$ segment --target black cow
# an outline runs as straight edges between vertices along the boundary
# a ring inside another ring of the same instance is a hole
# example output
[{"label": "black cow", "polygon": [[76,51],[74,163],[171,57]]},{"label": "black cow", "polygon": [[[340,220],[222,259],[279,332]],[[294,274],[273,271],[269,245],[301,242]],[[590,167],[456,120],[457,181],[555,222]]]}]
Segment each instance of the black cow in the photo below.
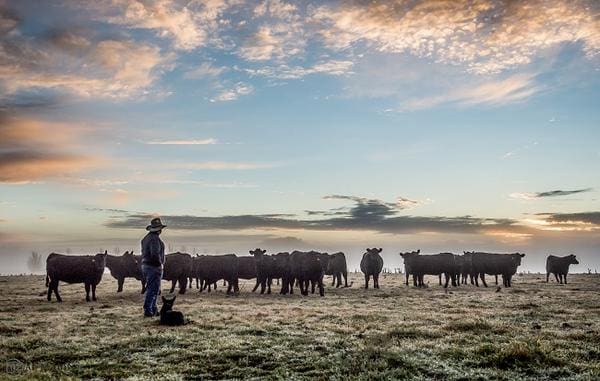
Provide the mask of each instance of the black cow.
[{"label": "black cow", "polygon": [[326,266],[322,262],[321,255],[323,254],[313,251],[308,252],[294,251],[290,254],[289,260],[290,266],[290,276],[288,280],[288,288],[291,294],[293,290],[294,281],[297,281],[302,295],[308,295],[308,290],[309,284],[313,284],[313,291],[316,284],[318,287],[320,296],[324,296],[323,278]]},{"label": "black cow", "polygon": [[51,253],[46,260],[46,286],[48,287],[47,298],[50,302],[52,291],[54,291],[57,301],[62,303],[62,299],[59,294],[58,286],[60,281],[68,283],[84,283],[86,294],[86,301],[90,302],[90,287],[92,292],[92,300],[96,302],[96,287],[102,278],[106,263],[107,252],[102,254],[74,256]]},{"label": "black cow", "polygon": [[326,275],[332,275],[333,279],[332,286],[339,287],[342,285],[342,275],[344,279],[344,287],[348,287],[347,273],[348,273],[346,260],[344,252],[337,252],[329,255],[329,259],[327,268],[325,272]]},{"label": "black cow", "polygon": [[361,260],[360,265],[361,270],[364,274],[365,278],[365,289],[368,289],[368,286],[370,277],[373,277],[373,287],[377,289],[379,288],[379,275],[383,268],[383,260],[380,254],[383,250],[380,248],[373,248],[371,249],[367,248]]},{"label": "black cow", "polygon": [[[259,248],[248,252],[254,256],[256,267],[257,280],[252,292],[255,292],[260,285],[261,289],[261,294],[264,294],[265,290],[267,290],[267,294],[271,294],[272,279],[284,279],[284,284],[287,284],[289,276],[289,253],[285,252],[274,255],[266,255],[266,250],[262,250]],[[280,293],[284,293],[283,286]]]},{"label": "black cow", "polygon": [[512,277],[516,272],[518,267],[521,263],[521,261],[525,254],[518,253],[506,254],[484,253],[478,252],[464,252],[465,262],[469,264],[471,270],[471,274],[474,278],[476,286],[479,286],[478,279],[479,277],[486,288],[487,284],[485,280],[485,275],[502,275],[503,285],[506,287],[512,287]]},{"label": "black cow", "polygon": [[111,275],[117,280],[118,284],[117,292],[122,292],[125,278],[134,278],[141,281],[143,294],[145,291],[145,283],[142,276],[141,265],[139,260],[140,256],[133,255],[133,251],[131,252],[126,251],[122,256],[107,255],[106,260],[106,267],[109,268]]},{"label": "black cow", "polygon": [[192,256],[186,253],[177,252],[168,254],[165,257],[165,261],[162,279],[173,282],[170,293],[173,293],[177,283],[179,283],[179,294],[185,294],[189,277],[192,269]]},{"label": "black cow", "polygon": [[561,257],[550,255],[547,257],[546,266],[546,282],[549,282],[549,277],[551,273],[555,276],[557,283],[563,284],[567,284],[567,276],[570,264],[579,264],[579,261],[577,260],[575,255],[572,254],[567,256]]},{"label": "black cow", "polygon": [[238,270],[239,258],[234,254],[226,254],[224,255],[204,255],[194,258],[194,270],[196,271],[195,276],[201,279],[201,287],[200,291],[207,289],[210,293],[210,286],[218,281],[222,279],[228,283],[227,294],[239,293]]},{"label": "black cow", "polygon": [[418,256],[420,254],[420,250],[415,251],[403,253],[398,254],[404,259],[405,273],[405,283],[408,287],[409,283],[409,279],[410,275],[413,275],[413,283],[414,287],[418,286],[417,278],[413,271],[412,265],[414,261],[414,257]]},{"label": "black cow", "polygon": [[444,288],[447,288],[451,279],[453,286],[456,286],[456,278],[457,268],[454,254],[450,253],[443,253],[431,255],[420,255],[420,250],[407,253],[400,253],[404,260],[406,273],[406,282],[408,285],[408,278],[409,274],[413,274],[413,282],[415,286],[422,287],[424,286],[424,275],[445,275],[445,279]]}]

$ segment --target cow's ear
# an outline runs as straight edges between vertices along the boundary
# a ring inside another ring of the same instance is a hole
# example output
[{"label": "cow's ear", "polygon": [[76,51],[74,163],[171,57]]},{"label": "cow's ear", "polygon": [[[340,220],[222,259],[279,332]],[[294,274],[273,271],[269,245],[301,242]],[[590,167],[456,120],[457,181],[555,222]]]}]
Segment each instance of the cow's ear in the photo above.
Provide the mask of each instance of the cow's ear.
[{"label": "cow's ear", "polygon": [[107,255],[107,251],[106,249],[104,255]]},{"label": "cow's ear", "polygon": [[251,250],[249,250],[249,253],[252,255],[254,255],[254,252]]},{"label": "cow's ear", "polygon": [[519,253],[520,257],[524,257],[526,255],[524,254],[520,254]]},{"label": "cow's ear", "polygon": [[261,251],[264,255],[266,252],[266,248],[265,250],[261,250]]},{"label": "cow's ear", "polygon": [[381,253],[382,252],[382,248],[377,249],[378,252]]},{"label": "cow's ear", "polygon": [[418,255],[419,253],[420,255],[420,249],[419,249],[416,251]]},{"label": "cow's ear", "polygon": [[399,253],[400,256],[404,258],[404,255],[406,254],[402,253]]}]

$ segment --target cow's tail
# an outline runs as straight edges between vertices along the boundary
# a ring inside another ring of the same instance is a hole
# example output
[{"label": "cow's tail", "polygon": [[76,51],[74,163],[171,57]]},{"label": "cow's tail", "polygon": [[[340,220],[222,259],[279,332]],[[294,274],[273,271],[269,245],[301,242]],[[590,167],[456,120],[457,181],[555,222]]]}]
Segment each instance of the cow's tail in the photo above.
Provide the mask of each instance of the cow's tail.
[{"label": "cow's tail", "polygon": [[49,285],[49,277],[47,273],[46,275],[45,282],[45,286],[48,287]]}]

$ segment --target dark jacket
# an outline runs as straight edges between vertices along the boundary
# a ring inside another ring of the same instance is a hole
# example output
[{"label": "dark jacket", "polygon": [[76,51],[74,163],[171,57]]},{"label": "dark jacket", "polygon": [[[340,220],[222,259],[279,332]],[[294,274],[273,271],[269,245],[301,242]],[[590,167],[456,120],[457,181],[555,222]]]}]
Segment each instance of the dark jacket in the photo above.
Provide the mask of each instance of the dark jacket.
[{"label": "dark jacket", "polygon": [[165,259],[165,249],[164,244],[157,233],[151,232],[145,236],[141,242],[142,252],[142,264],[145,265],[156,266],[160,266],[164,265]]}]

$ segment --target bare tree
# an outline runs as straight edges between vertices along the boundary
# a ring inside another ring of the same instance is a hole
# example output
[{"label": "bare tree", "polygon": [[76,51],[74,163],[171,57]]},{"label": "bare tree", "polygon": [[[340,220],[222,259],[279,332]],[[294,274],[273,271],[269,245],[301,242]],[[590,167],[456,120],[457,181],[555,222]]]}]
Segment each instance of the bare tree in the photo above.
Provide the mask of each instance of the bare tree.
[{"label": "bare tree", "polygon": [[35,251],[32,251],[31,255],[28,259],[27,261],[27,265],[31,273],[36,273],[42,270],[42,256]]}]

